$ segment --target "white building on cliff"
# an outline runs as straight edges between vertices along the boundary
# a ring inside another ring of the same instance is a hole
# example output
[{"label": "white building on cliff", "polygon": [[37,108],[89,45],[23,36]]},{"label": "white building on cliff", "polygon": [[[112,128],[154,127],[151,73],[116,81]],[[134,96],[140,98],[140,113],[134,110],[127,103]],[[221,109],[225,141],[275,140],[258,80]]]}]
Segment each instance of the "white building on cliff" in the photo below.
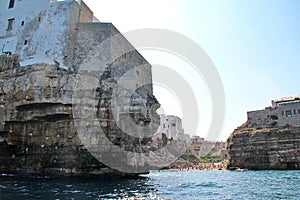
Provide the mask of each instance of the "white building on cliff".
[{"label": "white building on cliff", "polygon": [[176,116],[170,115],[164,116],[166,115],[161,115],[160,121],[160,125],[157,131],[159,133],[163,133],[166,135],[167,139],[171,139],[178,140],[179,136],[184,134],[184,131],[182,127],[182,122],[180,118]]},{"label": "white building on cliff", "polygon": [[67,0],[63,1],[51,0],[0,0],[0,47],[1,49],[0,54],[18,54],[22,66],[30,65],[35,63],[58,64],[62,68],[66,68],[71,65],[71,62],[73,58],[74,43],[76,35],[76,28],[77,22],[92,22],[94,18],[93,13],[82,0]]}]

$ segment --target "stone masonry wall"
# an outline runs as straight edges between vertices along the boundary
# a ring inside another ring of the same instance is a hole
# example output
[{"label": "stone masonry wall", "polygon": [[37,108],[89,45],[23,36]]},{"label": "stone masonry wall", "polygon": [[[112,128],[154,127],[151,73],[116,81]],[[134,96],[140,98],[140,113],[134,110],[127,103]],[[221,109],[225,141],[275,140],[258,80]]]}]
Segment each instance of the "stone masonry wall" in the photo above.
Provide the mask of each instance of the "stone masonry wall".
[{"label": "stone masonry wall", "polygon": [[[150,140],[151,135],[147,137],[138,137],[138,135],[130,135],[130,133],[141,134],[148,132],[154,134],[158,127],[159,123],[159,117],[156,112],[159,104],[153,95],[152,85],[151,66],[132,46],[117,30],[112,24],[106,23],[78,23],[78,31],[74,54],[74,68],[80,73],[89,74],[88,78],[97,92],[95,95],[99,97],[97,114],[100,120],[101,128],[106,136],[113,144],[123,150],[115,152],[108,147],[109,150],[103,149],[108,154],[114,154],[118,159],[111,161],[118,166],[117,160],[127,158],[127,163],[132,166],[136,165],[134,157],[132,157],[133,153],[145,152],[147,149],[146,143]],[[92,138],[98,138],[92,142],[104,147],[108,144],[98,135],[96,131],[92,131],[88,136]],[[84,120],[85,125],[89,130],[93,130],[94,121],[88,117]],[[86,101],[88,102],[91,98],[89,92],[85,92]],[[142,168],[148,164],[140,163]],[[91,109],[88,113],[93,112]],[[128,130],[127,134],[124,130]]]},{"label": "stone masonry wall", "polygon": [[[247,113],[248,119],[249,124],[256,127],[268,127],[273,126],[280,127],[288,125],[295,126],[300,126],[300,103],[291,103],[283,106],[273,108],[271,107],[266,108],[263,110],[252,111]],[[291,114],[288,115],[287,112]]]},{"label": "stone masonry wall", "polygon": [[[300,103],[294,103],[296,104],[291,103],[293,104],[287,104],[283,106],[279,107],[277,107],[274,111],[278,117],[277,123],[278,121],[278,126],[284,126],[288,124],[288,125],[295,126],[300,126]],[[290,111],[291,112],[291,116],[287,115],[286,111]]]},{"label": "stone masonry wall", "polygon": [[9,56],[0,56],[0,72],[2,72],[6,70],[17,68],[19,68],[20,67],[19,58],[17,55],[13,55]]}]

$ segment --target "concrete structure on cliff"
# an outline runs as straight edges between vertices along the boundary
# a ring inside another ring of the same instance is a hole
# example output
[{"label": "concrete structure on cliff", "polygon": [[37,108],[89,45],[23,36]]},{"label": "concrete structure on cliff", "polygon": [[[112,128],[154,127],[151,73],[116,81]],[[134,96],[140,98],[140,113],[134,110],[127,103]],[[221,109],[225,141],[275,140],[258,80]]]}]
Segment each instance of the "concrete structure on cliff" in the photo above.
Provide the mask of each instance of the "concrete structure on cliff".
[{"label": "concrete structure on cliff", "polygon": [[268,127],[272,126],[272,127],[289,125],[294,126],[300,126],[300,96],[295,96],[297,97],[287,97],[280,99],[271,101],[272,106],[266,108],[262,110],[252,111],[248,112],[247,115],[248,121],[251,125],[259,127]]},{"label": "concrete structure on cliff", "polygon": [[[144,151],[149,140],[124,133],[119,127],[123,125],[128,127],[141,126],[140,132],[152,130],[156,130],[159,123],[159,117],[156,113],[156,109],[160,106],[153,94],[151,66],[119,32],[111,23],[93,22],[95,18],[91,10],[80,0],[67,0],[63,1],[49,0],[1,0],[0,5],[0,105],[0,173],[9,173],[26,175],[30,174],[65,175],[78,175],[121,176],[133,173],[147,172],[151,165],[145,161],[141,163],[136,163],[135,153]],[[85,106],[82,113],[93,113],[95,118],[80,116],[82,110],[74,110],[78,102]],[[118,152],[111,148],[111,144],[122,150]],[[98,158],[99,150],[102,161],[106,159],[106,163],[100,162]],[[80,88],[78,82],[87,78]],[[75,126],[83,122],[83,127]],[[81,137],[80,131],[87,134]],[[94,124],[100,125],[95,128]]]}]

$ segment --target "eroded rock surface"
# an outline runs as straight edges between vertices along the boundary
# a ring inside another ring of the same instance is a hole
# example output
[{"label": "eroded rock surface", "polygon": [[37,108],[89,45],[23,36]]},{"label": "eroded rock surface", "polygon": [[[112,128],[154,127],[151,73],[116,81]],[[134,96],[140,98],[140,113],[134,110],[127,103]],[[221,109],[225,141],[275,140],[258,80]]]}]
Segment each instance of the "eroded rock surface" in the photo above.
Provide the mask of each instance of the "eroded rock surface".
[{"label": "eroded rock surface", "polygon": [[[76,73],[60,69],[55,65],[40,64],[24,67],[19,67],[18,58],[15,54],[11,56],[2,56],[0,60],[0,169],[0,173],[8,173],[24,175],[79,176],[122,176],[137,175],[119,171],[105,165],[95,158],[83,144],[78,134],[78,129],[75,124],[77,119],[74,119],[73,113],[74,99],[72,99],[74,91],[74,81],[77,81]],[[109,98],[100,92],[96,90],[99,103],[96,108],[98,111],[98,123],[106,122],[103,126],[107,132],[109,139],[118,145],[126,144],[126,148],[132,151],[141,151],[146,148],[143,145],[143,140],[132,138],[124,138],[124,133],[120,132],[116,125],[112,123],[114,120],[112,115],[107,111],[110,105]],[[153,112],[160,106],[153,95],[140,91],[139,93],[144,95],[141,101],[146,103],[150,111]],[[149,119],[139,113],[133,114],[139,123],[145,123]]]},{"label": "eroded rock surface", "polygon": [[238,128],[232,133],[227,142],[230,159],[229,168],[242,168],[258,170],[285,170],[300,169],[300,127],[295,127],[285,126],[287,127],[265,128],[251,127],[246,122],[244,125]]}]

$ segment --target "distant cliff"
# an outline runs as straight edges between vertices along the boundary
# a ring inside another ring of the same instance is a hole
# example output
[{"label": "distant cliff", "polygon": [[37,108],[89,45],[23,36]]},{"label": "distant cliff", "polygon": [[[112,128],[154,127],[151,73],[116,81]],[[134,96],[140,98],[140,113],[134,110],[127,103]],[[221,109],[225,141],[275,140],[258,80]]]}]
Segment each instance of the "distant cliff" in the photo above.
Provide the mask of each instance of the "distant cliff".
[{"label": "distant cliff", "polygon": [[235,130],[227,140],[227,146],[230,156],[229,165],[229,169],[233,168],[243,168],[257,170],[289,170],[300,169],[300,127],[293,127],[289,126],[272,128],[253,128],[246,123]]}]

